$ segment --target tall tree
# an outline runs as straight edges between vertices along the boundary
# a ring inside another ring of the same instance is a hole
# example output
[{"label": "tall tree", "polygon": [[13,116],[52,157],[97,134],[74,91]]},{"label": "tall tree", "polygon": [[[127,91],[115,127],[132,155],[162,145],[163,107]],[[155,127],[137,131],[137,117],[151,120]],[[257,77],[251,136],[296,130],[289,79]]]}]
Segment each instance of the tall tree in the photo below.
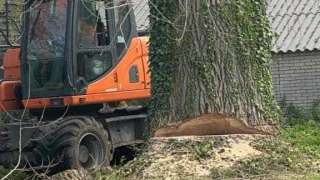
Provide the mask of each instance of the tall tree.
[{"label": "tall tree", "polygon": [[266,0],[166,0],[162,1],[156,0],[149,0],[151,28],[150,43],[150,61],[152,81],[152,90],[153,96],[150,107],[154,128],[167,123],[177,121],[207,113],[217,113],[229,115],[239,118],[253,126],[274,123],[278,121],[278,107],[273,94],[271,72],[270,67],[272,35],[266,14]]}]

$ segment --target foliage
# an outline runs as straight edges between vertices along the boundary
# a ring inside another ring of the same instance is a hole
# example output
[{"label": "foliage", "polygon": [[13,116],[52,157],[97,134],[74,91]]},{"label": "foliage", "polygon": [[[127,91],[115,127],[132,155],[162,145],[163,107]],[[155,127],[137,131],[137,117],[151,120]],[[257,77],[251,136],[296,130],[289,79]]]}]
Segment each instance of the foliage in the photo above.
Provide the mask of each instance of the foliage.
[{"label": "foliage", "polygon": [[320,101],[318,100],[314,102],[311,108],[305,108],[300,106],[296,106],[292,104],[282,106],[284,107],[281,108],[283,108],[284,116],[286,119],[285,125],[293,126],[299,124],[304,124],[309,121],[313,121],[320,122]]},{"label": "foliage", "polygon": [[292,126],[298,124],[303,123],[308,120],[307,116],[308,112],[304,108],[290,104],[286,109],[285,107],[285,116],[287,120],[286,124]]},{"label": "foliage", "polygon": [[213,154],[208,153],[214,148],[212,143],[204,141],[204,142],[193,144],[192,143],[190,147],[189,147],[192,151],[190,152],[194,152],[195,159],[199,160],[209,158],[213,158],[212,155]]},{"label": "foliage", "polygon": [[[279,110],[275,102],[275,98],[273,94],[270,62],[271,58],[272,38],[273,36],[266,13],[266,0],[236,0],[230,2],[230,5],[223,7],[223,13],[229,24],[235,37],[232,41],[236,54],[238,63],[241,69],[241,73],[245,75],[244,77],[247,82],[247,88],[249,88],[250,99],[252,104],[256,103],[255,100],[261,98],[261,104],[256,104],[261,107],[263,119],[272,120],[278,120]],[[257,83],[255,84],[249,84],[251,83]]]},{"label": "foliage", "polygon": [[313,104],[311,110],[312,121],[313,120],[319,122],[320,122],[320,100],[316,100]]},{"label": "foliage", "polygon": [[[150,13],[154,15],[159,15],[154,17],[152,15],[150,18],[150,22],[152,26],[150,34],[150,47],[149,51],[150,65],[152,84],[152,94],[153,94],[150,105],[150,109],[154,119],[160,118],[162,116],[170,112],[169,102],[168,104],[170,93],[172,88],[173,76],[173,72],[176,68],[175,56],[176,47],[175,42],[172,37],[177,33],[171,23],[159,19],[164,18],[160,13],[164,13],[168,17],[172,17],[176,16],[177,5],[175,0],[158,1],[158,0],[153,1],[149,1],[150,5]],[[156,113],[157,109],[161,109],[162,113]]]}]

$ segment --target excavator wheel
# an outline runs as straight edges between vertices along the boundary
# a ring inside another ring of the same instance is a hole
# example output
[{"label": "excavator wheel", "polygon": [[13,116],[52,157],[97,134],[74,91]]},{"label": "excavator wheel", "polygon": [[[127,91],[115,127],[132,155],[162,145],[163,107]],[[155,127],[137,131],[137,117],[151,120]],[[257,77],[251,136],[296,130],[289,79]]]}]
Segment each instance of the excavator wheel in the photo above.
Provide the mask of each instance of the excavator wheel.
[{"label": "excavator wheel", "polygon": [[[112,157],[112,147],[107,130],[103,126],[100,122],[96,121],[94,118],[83,116],[77,117],[69,117],[61,122],[54,133],[50,133],[51,137],[43,138],[44,142],[34,150],[37,152],[41,152],[42,158],[47,158],[43,156],[47,154],[46,151],[51,154],[51,158],[54,157],[57,165],[50,169],[50,173],[55,173],[67,169],[76,169],[80,168],[91,169],[97,169],[105,165],[109,165]],[[49,144],[50,148],[47,148]]]},{"label": "excavator wheel", "polygon": [[[29,169],[33,171],[44,172],[51,175],[64,170],[71,169],[98,169],[103,166],[109,166],[112,156],[113,149],[108,132],[103,126],[103,125],[92,117],[82,116],[76,116],[72,117],[67,117],[43,126],[40,126],[31,133],[35,135],[27,145],[23,145],[24,148],[21,155],[20,167]],[[16,166],[19,158],[19,151],[17,150],[12,151],[3,149],[0,148],[0,161],[3,166],[9,168]],[[1,148],[10,147],[10,143],[9,143]]]}]

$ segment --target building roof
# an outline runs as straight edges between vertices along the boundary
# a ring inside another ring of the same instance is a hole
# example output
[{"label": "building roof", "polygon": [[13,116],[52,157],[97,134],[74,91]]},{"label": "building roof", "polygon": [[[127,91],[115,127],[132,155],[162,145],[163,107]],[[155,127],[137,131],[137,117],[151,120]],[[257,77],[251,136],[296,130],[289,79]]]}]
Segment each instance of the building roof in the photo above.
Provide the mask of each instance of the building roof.
[{"label": "building roof", "polygon": [[285,52],[307,51],[320,50],[320,0],[268,0],[268,8],[267,13],[273,30],[276,34],[273,51],[277,53],[282,52],[287,53]]},{"label": "building roof", "polygon": [[138,31],[143,31],[147,29],[148,29],[149,25],[149,11],[148,0],[132,0],[135,14],[136,18],[136,22]]},{"label": "building roof", "polygon": [[[276,35],[274,42],[273,52],[277,53],[281,52],[285,53],[289,52],[306,51],[320,50],[320,0],[267,0],[268,4],[267,14],[269,18],[272,28]],[[133,0],[135,11],[138,30],[146,30],[149,26],[149,22],[148,17],[149,13],[148,0]]]}]

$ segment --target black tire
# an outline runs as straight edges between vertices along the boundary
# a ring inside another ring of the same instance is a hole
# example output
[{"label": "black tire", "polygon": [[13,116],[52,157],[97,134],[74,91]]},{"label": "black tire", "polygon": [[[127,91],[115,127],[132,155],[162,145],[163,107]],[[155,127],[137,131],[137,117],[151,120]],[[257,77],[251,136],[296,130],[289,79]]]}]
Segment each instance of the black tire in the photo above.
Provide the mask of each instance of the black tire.
[{"label": "black tire", "polygon": [[113,149],[107,130],[103,126],[103,125],[91,117],[79,116],[81,117],[68,117],[62,120],[57,126],[57,130],[56,130],[45,137],[41,140],[33,151],[33,157],[37,157],[37,164],[39,164],[39,157],[41,157],[42,164],[44,162],[50,166],[49,174],[54,174],[54,173],[69,169],[77,169],[81,168],[90,169],[98,169],[103,166],[110,164]]}]

